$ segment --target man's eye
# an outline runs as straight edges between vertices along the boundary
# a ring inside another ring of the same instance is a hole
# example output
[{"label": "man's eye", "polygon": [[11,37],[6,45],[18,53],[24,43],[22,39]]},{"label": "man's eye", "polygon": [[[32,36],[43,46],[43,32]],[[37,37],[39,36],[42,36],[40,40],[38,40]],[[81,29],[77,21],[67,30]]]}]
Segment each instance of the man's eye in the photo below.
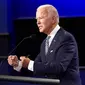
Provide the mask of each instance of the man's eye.
[{"label": "man's eye", "polygon": [[44,19],[44,17],[38,17],[40,18],[36,18],[36,20]]},{"label": "man's eye", "polygon": [[43,19],[45,17],[40,17],[40,19]]}]

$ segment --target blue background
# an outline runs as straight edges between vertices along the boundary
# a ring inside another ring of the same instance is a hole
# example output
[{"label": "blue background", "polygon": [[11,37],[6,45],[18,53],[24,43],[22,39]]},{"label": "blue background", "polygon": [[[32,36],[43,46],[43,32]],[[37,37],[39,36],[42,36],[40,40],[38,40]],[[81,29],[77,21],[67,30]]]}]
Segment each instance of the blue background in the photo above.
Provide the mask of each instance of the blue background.
[{"label": "blue background", "polygon": [[39,5],[44,4],[51,4],[55,6],[58,10],[60,17],[84,17],[85,15],[85,0],[0,0],[0,33],[11,33],[13,30],[13,23],[12,23],[14,19],[20,18],[35,17],[36,9]]}]

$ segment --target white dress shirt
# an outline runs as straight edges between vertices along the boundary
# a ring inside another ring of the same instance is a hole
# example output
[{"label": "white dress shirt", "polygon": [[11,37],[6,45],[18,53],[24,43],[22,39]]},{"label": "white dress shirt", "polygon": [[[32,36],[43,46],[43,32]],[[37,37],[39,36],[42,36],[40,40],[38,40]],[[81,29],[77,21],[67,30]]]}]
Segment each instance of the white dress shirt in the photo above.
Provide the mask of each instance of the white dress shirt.
[{"label": "white dress shirt", "polygon": [[[56,26],[53,30],[48,36],[51,36],[49,40],[49,46],[50,46],[53,39],[55,35],[58,31],[60,28],[60,27],[61,26],[57,25]],[[28,70],[33,71],[34,69],[33,70],[34,62],[33,60],[32,60],[31,59],[28,66]],[[19,65],[15,68],[14,69],[14,70],[19,71],[20,71],[22,67],[22,62],[21,64],[19,60]]]}]

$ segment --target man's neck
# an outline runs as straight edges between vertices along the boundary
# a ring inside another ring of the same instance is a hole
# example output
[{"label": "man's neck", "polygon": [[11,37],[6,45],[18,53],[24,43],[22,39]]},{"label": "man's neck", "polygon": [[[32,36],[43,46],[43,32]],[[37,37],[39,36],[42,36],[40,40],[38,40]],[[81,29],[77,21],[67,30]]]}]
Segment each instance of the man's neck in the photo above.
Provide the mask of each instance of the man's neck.
[{"label": "man's neck", "polygon": [[57,23],[55,23],[52,27],[50,31],[47,35],[48,35],[52,32],[55,27],[56,27]]}]

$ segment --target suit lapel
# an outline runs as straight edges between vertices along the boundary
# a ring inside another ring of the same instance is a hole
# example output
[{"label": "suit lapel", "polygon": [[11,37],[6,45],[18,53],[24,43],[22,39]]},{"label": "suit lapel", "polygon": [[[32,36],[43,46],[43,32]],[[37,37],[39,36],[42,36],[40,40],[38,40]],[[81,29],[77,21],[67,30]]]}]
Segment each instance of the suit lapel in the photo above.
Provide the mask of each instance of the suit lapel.
[{"label": "suit lapel", "polygon": [[41,53],[42,57],[41,57],[43,62],[46,62],[46,58],[45,51],[45,43],[46,39],[45,39],[42,44],[41,49]]},{"label": "suit lapel", "polygon": [[[47,56],[46,54],[47,60],[51,59],[52,56],[50,55],[56,50],[57,50],[60,45],[59,45],[62,39],[63,34],[62,36],[63,32],[62,30],[63,30],[61,27],[60,29],[57,33],[53,39],[48,51]],[[49,57],[50,57],[50,58],[49,59]]]}]

